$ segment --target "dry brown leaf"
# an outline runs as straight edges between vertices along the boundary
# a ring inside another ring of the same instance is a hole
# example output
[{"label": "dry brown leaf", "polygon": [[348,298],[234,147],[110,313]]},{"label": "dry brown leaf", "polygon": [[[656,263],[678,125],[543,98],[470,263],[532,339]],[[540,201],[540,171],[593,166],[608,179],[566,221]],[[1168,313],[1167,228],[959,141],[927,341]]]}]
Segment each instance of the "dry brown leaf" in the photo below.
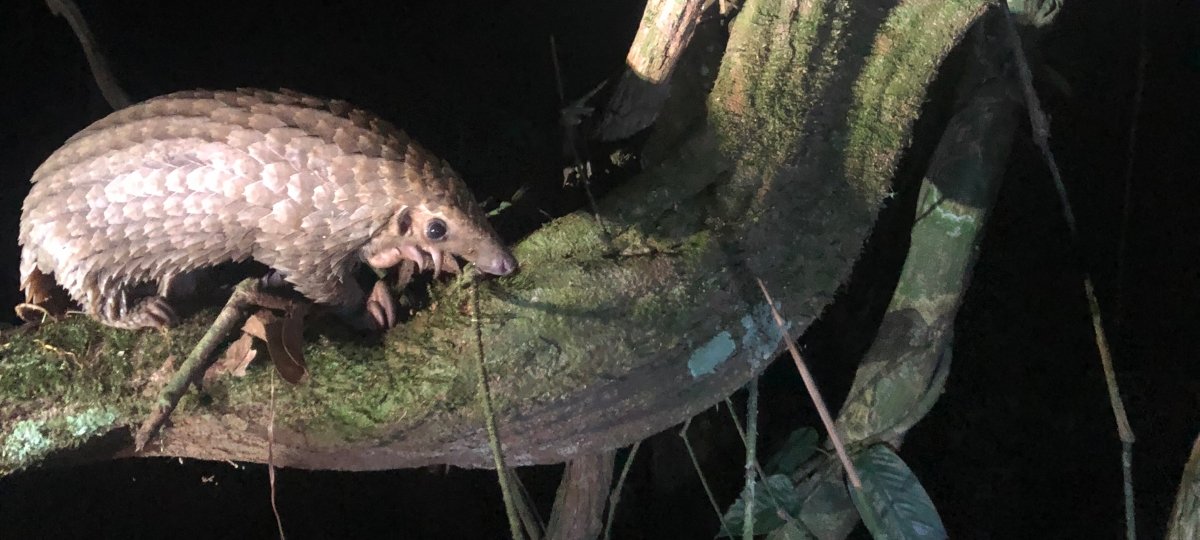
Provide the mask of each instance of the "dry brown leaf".
[{"label": "dry brown leaf", "polygon": [[267,339],[266,325],[277,318],[274,313],[266,309],[261,309],[249,316],[243,326],[242,331],[265,342]]},{"label": "dry brown leaf", "polygon": [[237,377],[245,376],[247,367],[256,356],[257,352],[254,346],[254,336],[244,332],[241,337],[232,343],[225,352],[205,373],[203,377],[204,386],[207,386],[220,375],[227,374]]},{"label": "dry brown leaf", "polygon": [[308,374],[303,355],[303,329],[304,309],[297,309],[284,318],[276,318],[265,325],[268,351],[272,361],[281,377],[289,383],[298,384],[305,382]]}]

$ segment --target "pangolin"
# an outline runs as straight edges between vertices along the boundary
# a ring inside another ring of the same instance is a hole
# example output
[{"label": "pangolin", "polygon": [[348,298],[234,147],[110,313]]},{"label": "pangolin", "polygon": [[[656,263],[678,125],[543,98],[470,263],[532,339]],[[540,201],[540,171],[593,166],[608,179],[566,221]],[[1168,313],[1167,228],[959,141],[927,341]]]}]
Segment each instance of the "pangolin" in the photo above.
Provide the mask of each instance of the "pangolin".
[{"label": "pangolin", "polygon": [[356,324],[376,327],[387,324],[366,310],[367,299],[352,275],[362,262],[384,269],[408,259],[439,272],[445,255],[459,255],[487,274],[507,275],[518,265],[457,173],[385,120],[340,100],[325,100],[296,92],[241,89],[234,91],[184,91],[155,98],[112,113],[73,136],[35,171],[20,221],[21,285],[30,304],[44,302],[56,281],[87,314],[105,324],[125,328],[162,327],[175,323],[170,288],[192,272],[225,262],[252,259],[269,266],[309,300],[330,306]]}]

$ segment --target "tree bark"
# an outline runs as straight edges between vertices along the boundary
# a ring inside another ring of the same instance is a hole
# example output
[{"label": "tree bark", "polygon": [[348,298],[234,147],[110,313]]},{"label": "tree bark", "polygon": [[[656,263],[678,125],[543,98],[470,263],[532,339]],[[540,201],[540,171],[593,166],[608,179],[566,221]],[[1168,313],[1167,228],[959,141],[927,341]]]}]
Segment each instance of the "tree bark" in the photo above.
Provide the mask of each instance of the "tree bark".
[{"label": "tree bark", "polygon": [[[673,92],[644,151],[645,173],[600,202],[600,212],[614,238],[608,244],[594,218],[580,212],[558,219],[522,241],[514,251],[523,268],[516,275],[481,285],[483,336],[502,443],[509,465],[559,462],[624,446],[688,418],[744,385],[774,358],[781,341],[752,278],[765,279],[794,332],[800,332],[822,311],[848,273],[871,227],[937,66],[987,5],[980,0],[820,1],[749,0],[729,26],[728,43],[712,40],[722,32],[701,27],[675,71]],[[139,454],[265,462],[270,368],[251,369],[247,377],[219,379],[206,396],[186,396],[158,441],[134,454],[128,428],[146,416],[161,378],[155,372],[169,355],[182,358],[209,322],[200,316],[168,334],[112,330],[78,317],[30,332],[7,332],[0,339],[0,473],[55,459],[93,459]],[[475,393],[473,345],[465,279],[435,288],[433,306],[372,345],[311,331],[306,352],[312,380],[275,394],[274,463],[278,466],[324,469],[383,469],[441,463],[472,467],[492,466]]]},{"label": "tree bark", "polygon": [[548,527],[546,536],[548,540],[584,540],[598,538],[603,529],[604,510],[609,497],[615,458],[615,450],[599,454],[577,456],[567,463],[556,497],[553,516]]},{"label": "tree bark", "polygon": [[612,141],[629,137],[653,124],[670,93],[670,79],[676,65],[691,41],[705,4],[704,0],[650,0],[647,4],[637,33],[626,57],[627,70],[621,77],[602,114],[602,118],[593,133],[594,137],[603,141]]}]

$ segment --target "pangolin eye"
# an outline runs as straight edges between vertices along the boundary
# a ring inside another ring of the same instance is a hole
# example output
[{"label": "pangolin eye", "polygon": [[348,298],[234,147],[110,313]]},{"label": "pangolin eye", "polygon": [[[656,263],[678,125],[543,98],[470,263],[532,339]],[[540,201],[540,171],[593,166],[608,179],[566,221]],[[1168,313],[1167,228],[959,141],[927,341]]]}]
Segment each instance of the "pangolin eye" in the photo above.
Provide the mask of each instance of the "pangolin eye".
[{"label": "pangolin eye", "polygon": [[447,228],[445,222],[439,219],[432,219],[426,226],[426,237],[430,240],[438,241],[444,238],[447,232]]}]

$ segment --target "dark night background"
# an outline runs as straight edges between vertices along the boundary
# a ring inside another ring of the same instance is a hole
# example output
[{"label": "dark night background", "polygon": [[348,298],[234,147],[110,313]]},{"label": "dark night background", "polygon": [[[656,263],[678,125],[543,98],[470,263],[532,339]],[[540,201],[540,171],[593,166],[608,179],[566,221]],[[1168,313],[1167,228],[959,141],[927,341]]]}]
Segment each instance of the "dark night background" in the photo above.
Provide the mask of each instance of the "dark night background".
[{"label": "dark night background", "polygon": [[[472,3],[418,0],[391,2],[167,2],[98,0],[81,5],[122,86],[137,100],[180,89],[246,86],[290,88],[348,100],[392,120],[463,173],[481,198],[507,199],[521,184],[532,187],[526,200],[497,223],[509,240],[583,204],[580,193],[562,190],[556,94],[548,38],[556,35],[568,97],[581,95],[601,80],[619,73],[643,7],[635,0],[596,2],[536,0]],[[1081,225],[1082,243],[1109,326],[1120,380],[1137,436],[1134,467],[1139,532],[1146,538],[1161,537],[1188,450],[1200,427],[1200,233],[1200,174],[1200,5],[1193,1],[1147,2],[1148,57],[1132,179],[1128,249],[1119,280],[1117,256],[1137,58],[1136,3],[1110,0],[1071,1],[1043,43],[1041,59],[1063,76],[1070,89],[1043,84],[1039,89],[1053,123],[1053,144]],[[1014,148],[1010,167],[957,328],[953,370],[944,396],[926,420],[911,431],[901,453],[925,484],[952,536],[959,538],[1118,538],[1122,533],[1119,447],[1091,334],[1078,266],[1052,186],[1034,147],[1023,137]],[[0,537],[165,537],[262,538],[275,536],[265,466],[160,459],[119,461],[62,469],[28,471],[0,479]],[[17,293],[17,221],[30,174],[65,138],[110,111],[95,88],[83,54],[67,24],[34,0],[6,0],[0,8],[0,318],[8,322]],[[391,535],[418,538],[501,538],[508,531],[492,471],[426,469],[369,473],[279,471],[278,506],[290,539]],[[618,509],[615,538],[709,538],[717,523],[673,428],[642,445]],[[840,301],[802,340],[830,403],[840,402],[894,280],[905,232],[879,231]],[[777,362],[764,377],[760,449],[772,451],[793,427],[818,424],[790,362]],[[706,472],[723,506],[741,490],[742,449],[723,409],[700,415],[692,428]],[[560,467],[522,468],[523,481],[547,518]]]}]

